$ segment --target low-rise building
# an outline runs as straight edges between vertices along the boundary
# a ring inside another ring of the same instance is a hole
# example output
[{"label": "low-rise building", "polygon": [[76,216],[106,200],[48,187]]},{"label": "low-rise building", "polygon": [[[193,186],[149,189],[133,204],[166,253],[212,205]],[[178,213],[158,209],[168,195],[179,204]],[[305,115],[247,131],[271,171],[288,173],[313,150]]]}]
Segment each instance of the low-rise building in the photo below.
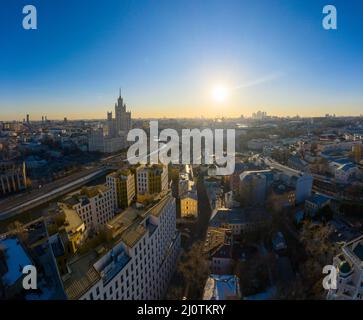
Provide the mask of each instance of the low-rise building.
[{"label": "low-rise building", "polygon": [[267,225],[271,224],[271,216],[265,209],[261,208],[244,208],[246,209],[237,208],[229,209],[225,208],[221,208],[216,210],[212,216],[209,223],[210,227],[220,227],[230,229],[234,236],[238,236],[246,232],[250,232]]},{"label": "low-rise building", "polygon": [[203,300],[236,300],[241,299],[241,295],[239,282],[239,278],[235,275],[221,275],[211,274],[208,278],[205,287],[204,286]]},{"label": "low-rise building", "polygon": [[350,178],[354,176],[359,170],[356,164],[352,163],[346,163],[336,168],[335,173],[335,177],[336,181],[343,183],[348,183]]},{"label": "low-rise building", "polygon": [[277,212],[282,210],[285,208],[291,207],[295,205],[295,189],[292,187],[285,184],[280,181],[275,181],[271,186],[267,201],[272,208]]},{"label": "low-rise building", "polygon": [[295,201],[297,205],[302,203],[311,196],[313,182],[313,178],[310,174],[302,173],[293,169],[286,167],[283,168],[280,166],[275,175],[277,180],[280,180],[288,186],[294,188],[295,192]]},{"label": "low-rise building", "polygon": [[329,205],[331,199],[328,197],[324,195],[320,194],[314,194],[313,196],[306,200],[305,201],[305,214],[309,215],[312,217],[321,209],[326,206]]},{"label": "low-rise building", "polygon": [[271,170],[257,170],[253,171],[245,171],[240,175],[240,179],[239,196],[241,203],[245,206],[264,206],[266,200],[268,187],[272,183],[273,179],[273,174]]},{"label": "low-rise building", "polygon": [[190,217],[197,218],[198,216],[198,201],[197,192],[195,191],[188,191],[181,196],[180,201],[180,207],[181,217],[183,218]]},{"label": "low-rise building", "polygon": [[300,171],[304,172],[308,172],[309,170],[309,165],[306,161],[295,155],[289,158],[287,164],[290,168]]},{"label": "low-rise building", "polygon": [[210,219],[209,225],[216,228],[222,227],[220,228],[230,229],[233,235],[240,235],[242,231],[245,222],[243,218],[243,210],[238,208],[229,209],[225,208],[219,208]]},{"label": "low-rise building", "polygon": [[207,177],[209,178],[205,178],[204,183],[210,207],[211,210],[214,211],[223,206],[223,191],[220,182],[220,180],[214,177]]},{"label": "low-rise building", "polygon": [[362,284],[363,280],[363,236],[362,236],[353,240],[342,247],[342,252],[333,258],[333,264],[337,272],[336,285],[336,289],[333,288],[329,290],[327,297],[328,299],[337,300],[363,300],[363,288]]}]

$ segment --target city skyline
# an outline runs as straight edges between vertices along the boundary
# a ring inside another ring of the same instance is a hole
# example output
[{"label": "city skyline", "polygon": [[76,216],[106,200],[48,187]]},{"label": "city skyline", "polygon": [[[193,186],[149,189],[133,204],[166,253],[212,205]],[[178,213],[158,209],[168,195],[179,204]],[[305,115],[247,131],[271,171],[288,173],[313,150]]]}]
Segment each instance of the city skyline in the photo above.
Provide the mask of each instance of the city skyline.
[{"label": "city skyline", "polygon": [[322,26],[324,1],[307,1],[298,4],[285,1],[275,1],[273,6],[267,1],[211,1],[207,3],[201,1],[121,2],[112,0],[107,7],[98,5],[96,1],[89,1],[87,7],[67,1],[60,5],[33,0],[38,12],[38,30],[24,30],[21,26],[23,1],[8,3],[5,9],[6,17],[1,21],[5,45],[0,54],[0,66],[3,71],[0,76],[0,120],[21,120],[29,113],[34,120],[46,114],[49,119],[103,119],[106,112],[112,110],[117,88],[121,86],[128,105],[133,111],[134,118],[191,117],[228,117],[249,116],[257,110],[264,110],[269,114],[280,116],[322,116],[327,113],[339,116],[356,116],[361,114],[363,97],[362,54],[362,22],[358,14],[363,8],[363,4],[335,1],[338,13],[338,30],[324,30]]}]

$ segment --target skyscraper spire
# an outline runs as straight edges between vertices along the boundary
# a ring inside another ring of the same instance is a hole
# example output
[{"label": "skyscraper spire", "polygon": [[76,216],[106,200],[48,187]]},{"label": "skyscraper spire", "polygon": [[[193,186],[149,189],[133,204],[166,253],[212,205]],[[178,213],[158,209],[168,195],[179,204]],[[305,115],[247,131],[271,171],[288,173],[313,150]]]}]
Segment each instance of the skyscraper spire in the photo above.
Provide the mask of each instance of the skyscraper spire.
[{"label": "skyscraper spire", "polygon": [[121,97],[121,86],[119,89],[119,97]]}]

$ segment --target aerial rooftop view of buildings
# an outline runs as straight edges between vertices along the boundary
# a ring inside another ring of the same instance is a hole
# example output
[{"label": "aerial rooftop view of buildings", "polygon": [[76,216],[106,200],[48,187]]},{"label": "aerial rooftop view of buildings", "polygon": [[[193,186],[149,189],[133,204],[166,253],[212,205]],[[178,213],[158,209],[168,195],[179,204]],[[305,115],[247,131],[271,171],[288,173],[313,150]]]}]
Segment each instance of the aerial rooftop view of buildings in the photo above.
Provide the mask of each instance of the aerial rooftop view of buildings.
[{"label": "aerial rooftop view of buildings", "polygon": [[[81,4],[66,0],[64,7],[38,1],[22,12],[13,1],[5,4],[9,26],[0,30],[7,33],[0,57],[0,119],[0,300],[123,300],[214,301],[289,300],[363,300],[363,95],[362,84],[363,56],[361,21],[357,14],[363,5],[350,1],[340,2],[341,14],[351,13],[339,30],[334,29],[334,4],[326,10],[316,1],[299,2],[231,0],[131,2],[112,0],[106,5],[91,0],[85,9]],[[66,17],[68,25],[60,28],[51,17],[55,13]],[[88,30],[83,10],[95,24]],[[12,27],[20,15],[25,20]],[[234,167],[227,175],[219,170]]]}]

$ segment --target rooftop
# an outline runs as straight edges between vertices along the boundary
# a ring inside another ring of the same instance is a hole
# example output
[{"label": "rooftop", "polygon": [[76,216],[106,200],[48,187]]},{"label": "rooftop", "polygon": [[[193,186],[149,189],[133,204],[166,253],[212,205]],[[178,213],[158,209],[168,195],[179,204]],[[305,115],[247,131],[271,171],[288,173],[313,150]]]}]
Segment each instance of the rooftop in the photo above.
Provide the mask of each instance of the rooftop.
[{"label": "rooftop", "polygon": [[121,178],[125,179],[130,175],[132,174],[130,170],[128,169],[122,169],[120,170],[119,170],[109,174],[109,176],[117,178]]},{"label": "rooftop", "polygon": [[233,209],[226,208],[222,208],[217,210],[210,220],[210,225],[213,227],[220,227],[222,223],[237,224],[243,223],[243,210],[238,208],[231,208]]},{"label": "rooftop", "polygon": [[60,203],[60,208],[63,212],[65,215],[65,229],[67,233],[71,232],[71,233],[76,231],[78,229],[83,225],[83,222],[76,211],[77,210],[71,209],[65,205],[61,204]]},{"label": "rooftop", "polygon": [[208,279],[205,286],[203,296],[203,300],[224,300],[239,299],[240,295],[239,280],[237,276],[233,275],[221,275],[211,274]]},{"label": "rooftop", "polygon": [[341,165],[338,169],[340,170],[347,171],[351,169],[357,168],[357,166],[353,163],[348,163]]},{"label": "rooftop", "polygon": [[361,242],[357,244],[353,250],[354,254],[362,261],[363,261],[363,243]]},{"label": "rooftop", "polygon": [[205,240],[204,247],[204,252],[213,254],[218,248],[226,242],[226,238],[228,233],[232,233],[230,229],[214,227],[209,227],[207,231],[206,242]]},{"label": "rooftop", "polygon": [[5,285],[10,286],[16,283],[23,275],[22,271],[24,266],[33,264],[32,263],[27,253],[17,238],[8,238],[0,241],[0,248],[4,253],[5,260],[6,264],[6,271],[2,277],[2,280]]},{"label": "rooftop", "polygon": [[342,249],[344,254],[350,259],[347,259],[352,261],[352,263],[360,265],[360,267],[363,267],[363,236],[358,236],[360,237],[356,238],[344,245]]},{"label": "rooftop", "polygon": [[324,195],[320,194],[315,194],[306,201],[308,201],[315,204],[319,205],[323,205],[324,204],[328,201],[330,200],[330,198]]},{"label": "rooftop", "polygon": [[79,194],[85,196],[89,197],[87,198],[92,198],[96,196],[109,190],[109,189],[106,185],[102,184],[95,186],[83,187],[80,192]]},{"label": "rooftop", "polygon": [[219,227],[225,223],[232,224],[243,224],[255,221],[258,221],[262,219],[268,220],[270,217],[269,212],[262,208],[243,208],[245,209],[237,208],[228,209],[226,208],[222,208],[217,210],[210,220],[210,226],[215,227]]},{"label": "rooftop", "polygon": [[59,202],[65,204],[70,208],[80,203],[82,204],[82,206],[89,204],[89,199],[95,197],[108,191],[109,189],[110,188],[105,185],[100,185],[85,187],[82,188],[82,189],[72,193],[67,196],[62,200]]},{"label": "rooftop", "polygon": [[96,251],[89,251],[89,252],[78,257],[69,264],[69,266],[71,273],[63,277],[63,283],[66,294],[69,299],[78,299],[90,288],[98,281],[100,280],[100,275],[95,269],[93,265],[96,261],[97,257]]}]

